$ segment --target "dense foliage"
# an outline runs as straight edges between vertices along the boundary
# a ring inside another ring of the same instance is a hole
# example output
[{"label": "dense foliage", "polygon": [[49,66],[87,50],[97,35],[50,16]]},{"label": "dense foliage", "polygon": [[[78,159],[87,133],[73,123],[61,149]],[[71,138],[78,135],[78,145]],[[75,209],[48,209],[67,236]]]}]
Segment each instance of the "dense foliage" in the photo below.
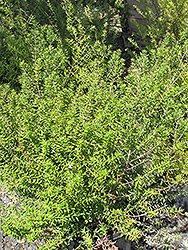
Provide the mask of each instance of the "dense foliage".
[{"label": "dense foliage", "polygon": [[154,38],[156,42],[163,40],[165,36],[168,32],[174,36],[175,36],[176,40],[179,40],[181,36],[181,32],[187,27],[188,15],[187,17],[188,9],[188,0],[159,0],[155,1],[151,0],[137,0],[142,4],[142,8],[140,10],[136,5],[135,7],[142,16],[146,18],[147,25],[143,26],[138,23],[136,24],[139,30],[140,36],[147,41],[147,38]]},{"label": "dense foliage", "polygon": [[[101,33],[97,31],[97,23],[95,26],[91,8],[80,5],[80,15],[77,6],[68,0],[58,1],[60,6],[54,10],[54,1],[47,1],[46,11],[49,15],[61,9],[63,14],[60,21],[65,29],[60,29],[55,17],[38,21],[39,15],[35,15],[18,0],[17,4],[2,0],[1,9],[1,56],[0,115],[0,179],[2,183],[8,183],[9,192],[16,191],[21,205],[20,209],[14,205],[7,209],[7,214],[3,219],[3,228],[7,233],[33,240],[43,237],[49,239],[45,249],[56,249],[57,245],[75,236],[82,236],[90,248],[95,236],[101,236],[110,229],[121,233],[130,239],[137,239],[143,235],[145,228],[141,218],[151,218],[166,210],[164,192],[170,188],[186,181],[187,149],[187,83],[188,79],[187,62],[187,39],[188,29],[180,33],[180,40],[171,33],[167,34],[159,46],[148,51],[144,51],[133,60],[128,76],[124,76],[124,61],[121,57],[121,51],[112,49],[108,42],[108,25],[104,25]],[[93,22],[89,31],[87,21]],[[171,213],[176,212],[172,208]]]}]

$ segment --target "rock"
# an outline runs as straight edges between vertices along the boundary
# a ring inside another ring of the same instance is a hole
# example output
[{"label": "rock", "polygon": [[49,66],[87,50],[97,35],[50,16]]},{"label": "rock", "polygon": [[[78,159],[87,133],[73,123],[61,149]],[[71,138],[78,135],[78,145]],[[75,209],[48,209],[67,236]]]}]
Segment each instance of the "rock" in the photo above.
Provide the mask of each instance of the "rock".
[{"label": "rock", "polygon": [[23,249],[23,245],[19,243],[18,243],[15,248],[15,250],[22,250]]},{"label": "rock", "polygon": [[184,247],[188,248],[188,235],[187,233],[187,238],[183,239],[183,243]]},{"label": "rock", "polygon": [[188,212],[185,212],[185,216],[188,217]]},{"label": "rock", "polygon": [[9,236],[6,236],[4,239],[6,248],[7,247],[11,247],[12,245],[10,242],[11,237]]},{"label": "rock", "polygon": [[17,242],[18,241],[14,238],[9,237],[9,241],[10,243],[13,247],[16,246]]},{"label": "rock", "polygon": [[115,245],[117,246],[119,250],[131,250],[131,241],[129,240],[125,240],[124,236],[123,238],[122,236],[121,238],[117,240]]},{"label": "rock", "polygon": [[32,242],[28,248],[28,250],[37,250],[38,248],[36,244],[33,243]]},{"label": "rock", "polygon": [[115,246],[118,247],[118,250],[131,250],[131,241],[129,240],[125,240],[125,237],[119,237],[122,235],[119,233],[114,235],[110,237],[109,238],[113,241],[111,242],[116,242]]},{"label": "rock", "polygon": [[22,250],[28,250],[28,242],[26,242],[25,248]]},{"label": "rock", "polygon": [[12,248],[5,246],[4,250],[12,250]]},{"label": "rock", "polygon": [[3,231],[0,231],[0,249],[3,249]]}]

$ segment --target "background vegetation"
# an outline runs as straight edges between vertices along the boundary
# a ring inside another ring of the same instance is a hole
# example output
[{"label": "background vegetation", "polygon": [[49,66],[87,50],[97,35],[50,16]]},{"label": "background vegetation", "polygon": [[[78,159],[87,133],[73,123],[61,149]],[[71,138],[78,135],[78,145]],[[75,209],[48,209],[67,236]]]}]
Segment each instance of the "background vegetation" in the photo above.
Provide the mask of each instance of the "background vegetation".
[{"label": "background vegetation", "polygon": [[[139,239],[150,228],[157,229],[151,219],[163,212],[174,214],[175,208],[168,212],[166,205],[166,191],[179,184],[186,183],[187,167],[187,83],[188,79],[187,62],[187,36],[188,32],[186,19],[181,16],[174,21],[179,24],[173,26],[170,20],[174,16],[175,6],[180,6],[183,2],[174,3],[169,6],[169,13],[165,13],[165,1],[159,2],[160,11],[165,14],[153,26],[149,23],[144,29],[143,37],[150,36],[150,45],[132,60],[132,65],[127,76],[125,76],[125,61],[121,56],[121,51],[116,49],[115,42],[119,34],[115,28],[116,14],[122,14],[127,7],[125,1],[81,1],[77,2],[68,0],[58,1],[35,1],[31,7],[30,1],[1,1],[0,52],[0,80],[0,178],[2,183],[7,183],[10,193],[16,190],[21,205],[20,209],[14,205],[7,209],[7,214],[3,219],[3,230],[16,237],[25,237],[31,241],[45,237],[49,242],[43,249],[56,249],[61,242],[68,243],[69,238],[80,237],[85,238],[85,243],[90,249],[96,237],[101,237],[104,232],[120,232],[130,239]],[[169,19],[162,33],[157,33],[159,21]],[[147,229],[142,219],[147,218],[149,225]],[[125,16],[119,24],[123,27],[126,20]]]}]

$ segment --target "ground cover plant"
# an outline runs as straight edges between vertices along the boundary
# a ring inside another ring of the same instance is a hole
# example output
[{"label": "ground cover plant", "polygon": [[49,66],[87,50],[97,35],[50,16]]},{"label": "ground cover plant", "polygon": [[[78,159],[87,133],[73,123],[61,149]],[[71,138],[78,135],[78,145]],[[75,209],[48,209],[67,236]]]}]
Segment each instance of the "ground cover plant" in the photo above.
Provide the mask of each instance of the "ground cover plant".
[{"label": "ground cover plant", "polygon": [[[43,249],[56,249],[59,244],[77,236],[83,237],[87,246],[91,249],[94,237],[101,237],[104,232],[115,231],[121,233],[130,239],[138,239],[150,228],[157,229],[152,223],[146,228],[142,218],[149,220],[163,212],[174,214],[176,210],[167,211],[164,193],[170,188],[186,181],[187,169],[187,66],[187,29],[181,33],[179,40],[171,34],[167,35],[158,47],[144,51],[133,62],[128,76],[124,76],[124,61],[121,57],[121,51],[112,49],[106,42],[105,32],[95,39],[93,33],[87,32],[72,3],[67,0],[60,3],[65,21],[66,32],[64,33],[53,23],[39,23],[36,17],[17,5],[12,4],[11,1],[3,1],[1,8],[1,42],[6,48],[7,58],[14,58],[13,63],[20,71],[15,70],[16,84],[10,80],[11,71],[0,73],[4,76],[0,88],[0,178],[2,183],[8,183],[9,192],[17,191],[21,209],[13,205],[7,209],[7,215],[2,218],[2,227],[8,234],[33,240],[45,237],[49,243]],[[53,2],[49,1],[52,11]]]}]

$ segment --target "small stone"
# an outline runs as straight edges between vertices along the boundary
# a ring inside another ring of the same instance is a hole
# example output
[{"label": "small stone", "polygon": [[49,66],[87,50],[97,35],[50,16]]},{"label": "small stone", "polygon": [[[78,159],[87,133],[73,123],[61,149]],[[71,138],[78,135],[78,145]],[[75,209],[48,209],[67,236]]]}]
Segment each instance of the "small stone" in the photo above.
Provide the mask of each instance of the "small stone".
[{"label": "small stone", "polygon": [[172,232],[176,232],[177,228],[178,227],[174,226],[171,231]]},{"label": "small stone", "polygon": [[28,242],[26,242],[26,246],[25,246],[24,250],[28,250]]},{"label": "small stone", "polygon": [[184,214],[187,218],[188,216],[188,212],[185,212]]},{"label": "small stone", "polygon": [[0,232],[0,249],[3,249],[3,233],[5,232],[1,231]]},{"label": "small stone", "polygon": [[8,248],[12,246],[10,242],[10,236],[6,236],[4,239],[6,247],[8,247]]},{"label": "small stone", "polygon": [[13,249],[7,246],[5,246],[4,250],[11,250]]},{"label": "small stone", "polygon": [[14,247],[17,243],[17,240],[15,238],[11,238],[10,236],[9,240],[10,244]]},{"label": "small stone", "polygon": [[28,248],[28,250],[37,250],[37,248],[38,248],[36,244],[33,243],[32,242]]},{"label": "small stone", "polygon": [[131,241],[130,240],[126,240],[124,239],[126,238],[122,237],[116,240],[116,245],[115,243],[116,247],[117,247],[123,250],[131,250]]},{"label": "small stone", "polygon": [[9,242],[10,237],[11,236],[6,235],[4,239],[6,243],[8,240]]},{"label": "small stone", "polygon": [[15,250],[22,250],[23,249],[23,245],[19,243],[18,243],[15,248]]},{"label": "small stone", "polygon": [[188,239],[184,239],[183,242],[184,246],[187,247],[188,247]]}]

